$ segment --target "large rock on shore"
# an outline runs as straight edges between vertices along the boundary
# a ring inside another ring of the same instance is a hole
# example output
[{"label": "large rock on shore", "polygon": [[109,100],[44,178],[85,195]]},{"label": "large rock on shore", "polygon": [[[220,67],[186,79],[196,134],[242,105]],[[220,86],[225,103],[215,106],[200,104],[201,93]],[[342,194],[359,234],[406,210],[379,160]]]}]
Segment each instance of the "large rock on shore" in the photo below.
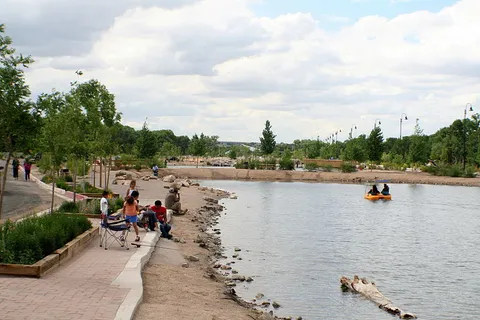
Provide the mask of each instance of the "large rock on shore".
[{"label": "large rock on shore", "polygon": [[178,179],[173,175],[166,175],[168,176],[164,176],[162,179],[162,181],[168,183],[172,183],[176,181],[174,180]]}]

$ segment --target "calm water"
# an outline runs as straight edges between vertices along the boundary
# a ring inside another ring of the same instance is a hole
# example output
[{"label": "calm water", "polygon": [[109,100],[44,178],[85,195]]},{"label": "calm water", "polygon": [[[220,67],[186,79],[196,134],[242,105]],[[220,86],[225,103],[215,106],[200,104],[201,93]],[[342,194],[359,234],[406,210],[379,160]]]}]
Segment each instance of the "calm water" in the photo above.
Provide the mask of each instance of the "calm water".
[{"label": "calm water", "polygon": [[242,260],[235,263],[234,268],[242,275],[254,277],[254,282],[237,285],[236,290],[246,300],[253,299],[259,292],[281,304],[278,315],[302,316],[306,319],[393,319],[390,315],[359,296],[340,292],[339,277],[345,275],[351,278],[356,274],[376,282],[378,288],[399,307],[405,311],[416,313],[419,319],[477,319],[480,314],[477,293],[480,287],[480,218],[478,211],[479,188],[415,185],[391,185],[392,202],[373,202],[362,199],[366,186],[353,185],[265,182],[203,181],[204,185],[236,192],[239,198],[235,200],[224,200],[227,210],[220,220],[219,227],[222,231],[222,242],[229,257],[235,246],[240,247]]}]

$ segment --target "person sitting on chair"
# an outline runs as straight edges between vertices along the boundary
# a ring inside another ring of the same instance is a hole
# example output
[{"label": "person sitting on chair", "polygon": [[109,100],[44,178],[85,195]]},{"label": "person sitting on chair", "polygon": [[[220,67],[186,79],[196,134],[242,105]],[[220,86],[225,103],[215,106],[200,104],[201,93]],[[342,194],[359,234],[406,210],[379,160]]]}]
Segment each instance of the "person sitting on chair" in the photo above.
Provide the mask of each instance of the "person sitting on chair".
[{"label": "person sitting on chair", "polygon": [[372,189],[368,192],[368,194],[373,195],[378,195],[380,193],[379,190],[378,190],[376,185],[373,185]]},{"label": "person sitting on chair", "polygon": [[386,184],[384,184],[384,186],[381,192],[383,196],[384,195],[388,195],[390,194],[389,191],[389,186]]}]

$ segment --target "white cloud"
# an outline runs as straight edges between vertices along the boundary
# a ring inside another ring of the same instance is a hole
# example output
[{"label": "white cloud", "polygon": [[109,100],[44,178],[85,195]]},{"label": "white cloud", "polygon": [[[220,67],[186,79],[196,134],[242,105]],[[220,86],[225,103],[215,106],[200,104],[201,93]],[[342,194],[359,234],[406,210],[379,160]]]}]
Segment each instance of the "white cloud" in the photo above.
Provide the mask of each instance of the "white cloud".
[{"label": "white cloud", "polygon": [[[257,140],[267,119],[271,120],[275,132],[281,141],[291,141],[296,138],[325,137],[339,129],[343,129],[339,139],[346,138],[353,123],[359,127],[357,134],[371,130],[375,119],[380,118],[386,136],[397,136],[400,115],[405,111],[411,120],[419,117],[426,133],[431,133],[462,116],[465,103],[470,102],[480,112],[480,20],[475,16],[480,10],[479,0],[463,0],[437,13],[421,11],[389,19],[378,16],[367,16],[334,32],[323,31],[309,13],[292,13],[273,18],[257,16],[250,10],[248,0],[186,0],[174,7],[174,1],[133,1],[105,2],[87,1],[88,6],[71,8],[78,11],[79,28],[74,22],[72,10],[69,6],[73,1],[48,0],[38,1],[34,10],[22,12],[12,8],[13,0],[0,0],[7,13],[16,15],[8,21],[7,30],[19,42],[22,52],[36,54],[38,62],[27,76],[34,92],[50,91],[52,87],[67,91],[70,81],[76,80],[74,70],[83,69],[87,78],[94,77],[106,84],[117,97],[117,106],[124,115],[124,123],[139,125],[147,116],[152,128],[171,128],[178,134],[191,134],[202,131],[208,134],[218,134],[222,140]],[[413,120],[404,122],[404,134],[413,133]],[[100,19],[99,13],[110,12],[104,19]],[[26,29],[31,31],[30,37],[22,34]]]}]

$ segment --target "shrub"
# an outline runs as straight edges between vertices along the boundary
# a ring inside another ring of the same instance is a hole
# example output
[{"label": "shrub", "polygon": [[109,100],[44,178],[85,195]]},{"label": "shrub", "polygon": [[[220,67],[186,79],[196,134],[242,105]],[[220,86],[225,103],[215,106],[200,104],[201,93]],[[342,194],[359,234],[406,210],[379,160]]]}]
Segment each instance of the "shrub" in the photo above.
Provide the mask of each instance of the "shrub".
[{"label": "shrub", "polygon": [[344,173],[349,173],[356,172],[356,166],[354,164],[346,162],[343,162],[341,166],[341,171]]},{"label": "shrub", "polygon": [[142,165],[138,163],[134,165],[134,169],[137,171],[141,171],[142,169]]},{"label": "shrub", "polygon": [[72,189],[65,181],[66,180],[60,179],[56,181],[56,187],[62,189],[69,191],[73,190]]},{"label": "shrub", "polygon": [[66,175],[64,178],[66,182],[73,182],[73,177],[70,175]]},{"label": "shrub", "polygon": [[329,172],[331,172],[333,170],[333,166],[330,164],[328,164],[322,167],[324,171]]},{"label": "shrub", "polygon": [[307,163],[305,164],[304,165],[304,169],[308,171],[315,171],[320,167],[315,163]]},{"label": "shrub", "polygon": [[52,183],[53,179],[54,178],[50,175],[46,175],[40,180],[44,183],[48,184]]},{"label": "shrub", "polygon": [[8,221],[0,226],[0,263],[27,264],[33,264],[62,247],[68,242],[92,227],[91,223],[86,217],[77,215],[71,215],[59,213],[55,213],[37,217],[30,217],[16,223]]},{"label": "shrub", "polygon": [[475,178],[477,176],[475,168],[472,166],[467,166],[464,174],[464,177],[469,178]]},{"label": "shrub", "polygon": [[67,213],[78,213],[80,212],[79,208],[79,204],[78,202],[76,203],[69,201],[64,201],[60,206],[58,210],[58,212]]},{"label": "shrub", "polygon": [[124,199],[120,197],[115,199],[110,199],[108,200],[109,204],[109,209],[110,207],[111,212],[115,212],[120,209],[123,208],[124,200]]}]

